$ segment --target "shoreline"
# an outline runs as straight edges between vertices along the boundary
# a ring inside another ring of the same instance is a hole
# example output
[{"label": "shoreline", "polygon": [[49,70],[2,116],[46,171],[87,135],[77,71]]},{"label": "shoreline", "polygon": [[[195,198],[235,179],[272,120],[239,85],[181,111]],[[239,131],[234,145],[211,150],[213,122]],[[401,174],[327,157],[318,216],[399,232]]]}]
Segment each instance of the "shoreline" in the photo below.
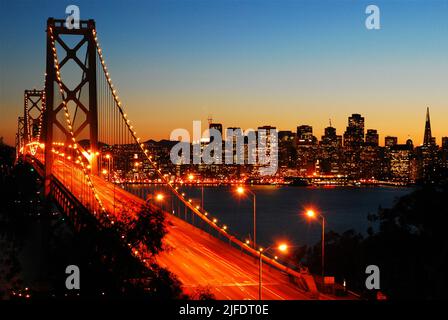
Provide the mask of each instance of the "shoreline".
[{"label": "shoreline", "polygon": [[[365,187],[369,187],[373,188],[378,187],[387,187],[406,188],[410,188],[417,187],[417,184],[406,184],[389,182],[373,183],[358,183],[336,184],[313,183],[308,185],[295,185],[288,183],[242,183],[220,182],[207,182],[203,183],[197,182],[199,183],[174,183],[173,185],[186,187],[205,186],[209,187],[232,186],[238,186],[242,184],[250,186],[277,186],[281,187],[304,188],[344,188],[351,187],[356,188]],[[165,185],[161,182],[135,181],[130,182],[121,182],[115,184],[122,185]]]}]

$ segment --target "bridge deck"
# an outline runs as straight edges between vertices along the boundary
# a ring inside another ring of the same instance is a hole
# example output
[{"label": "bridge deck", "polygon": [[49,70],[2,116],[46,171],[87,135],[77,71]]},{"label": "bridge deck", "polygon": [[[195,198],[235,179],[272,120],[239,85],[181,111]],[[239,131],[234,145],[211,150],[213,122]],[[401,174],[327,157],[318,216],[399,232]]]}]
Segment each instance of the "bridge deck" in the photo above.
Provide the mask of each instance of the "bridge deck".
[{"label": "bridge deck", "polygon": [[[237,249],[176,217],[167,214],[168,232],[164,240],[167,249],[158,256],[158,262],[177,275],[187,292],[192,292],[199,286],[208,286],[218,299],[258,299],[258,259],[241,252]],[[310,299],[309,295],[290,282],[287,275],[280,271],[264,264],[263,269],[263,299]],[[114,203],[117,213],[123,210],[130,210],[135,213],[145,201],[120,188],[97,177],[93,177],[97,191],[109,212],[114,212]],[[76,178],[82,176],[81,171],[57,159],[55,163],[55,177],[65,184],[70,191],[76,196],[81,195],[83,186],[81,180]]]}]

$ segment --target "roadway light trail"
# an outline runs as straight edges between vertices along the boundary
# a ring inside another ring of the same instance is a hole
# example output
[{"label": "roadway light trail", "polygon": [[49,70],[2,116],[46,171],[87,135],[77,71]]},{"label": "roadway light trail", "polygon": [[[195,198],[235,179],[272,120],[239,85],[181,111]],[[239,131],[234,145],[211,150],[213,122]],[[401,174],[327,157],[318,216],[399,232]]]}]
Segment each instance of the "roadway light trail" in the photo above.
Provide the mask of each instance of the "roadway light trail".
[{"label": "roadway light trail", "polygon": [[[168,230],[169,231],[164,240],[167,250],[161,253],[157,258],[158,263],[167,268],[179,277],[183,284],[186,292],[192,293],[198,286],[209,286],[218,299],[256,299],[258,295],[258,259],[243,253],[239,250],[174,216],[166,214]],[[296,285],[290,283],[286,274],[264,263],[264,299],[279,299],[283,300],[310,299],[310,296]],[[144,201],[120,188],[116,188],[115,193],[117,208],[129,208],[134,216]],[[108,212],[113,212],[114,195],[113,184],[93,175],[94,182]],[[75,195],[80,193],[83,184],[78,177],[83,176],[75,173],[81,169],[71,167],[62,161],[56,161],[55,166],[59,169],[55,171],[56,178],[60,179],[64,168],[74,170],[74,175],[72,191]],[[121,212],[117,211],[117,220]]]}]

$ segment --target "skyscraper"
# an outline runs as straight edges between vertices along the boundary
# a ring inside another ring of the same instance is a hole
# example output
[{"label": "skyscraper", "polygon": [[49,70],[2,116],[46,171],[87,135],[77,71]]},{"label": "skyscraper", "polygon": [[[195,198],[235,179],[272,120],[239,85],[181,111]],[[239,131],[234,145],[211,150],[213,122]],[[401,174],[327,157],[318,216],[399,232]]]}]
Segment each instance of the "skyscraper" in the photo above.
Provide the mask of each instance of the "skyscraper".
[{"label": "skyscraper", "polygon": [[341,136],[338,136],[336,132],[336,128],[329,126],[324,129],[324,134],[321,139],[321,144],[327,146],[340,147],[342,146],[341,141]]},{"label": "skyscraper", "polygon": [[359,114],[352,114],[352,116],[348,118],[348,126],[344,135],[344,145],[348,151],[354,151],[358,149],[363,145],[364,141],[364,118]]},{"label": "skyscraper", "polygon": [[443,151],[448,151],[448,137],[442,137],[442,141],[441,148]]},{"label": "skyscraper", "polygon": [[305,145],[310,145],[314,144],[316,139],[313,135],[313,131],[312,126],[306,125],[302,125],[297,127],[297,136],[298,144]]},{"label": "skyscraper", "polygon": [[448,137],[442,137],[441,151],[442,155],[442,165],[446,168],[448,168]]},{"label": "skyscraper", "polygon": [[412,151],[411,146],[408,142],[407,144],[398,144],[392,147],[391,150],[390,167],[390,171],[392,179],[396,181],[407,182],[411,179],[411,161]]},{"label": "skyscraper", "polygon": [[[271,126],[267,125],[265,126],[258,127],[257,133],[258,163],[262,166],[270,166],[276,169],[278,168],[278,132],[276,127]],[[263,159],[259,157],[265,158]]]},{"label": "skyscraper", "polygon": [[366,145],[371,146],[378,146],[379,142],[379,136],[377,130],[373,129],[368,129],[366,135]]},{"label": "skyscraper", "polygon": [[224,153],[227,161],[232,160],[232,164],[244,164],[245,157],[244,148],[244,138],[242,129],[239,127],[230,127],[226,129],[226,144],[230,144],[228,145],[231,146],[231,150],[226,146]]},{"label": "skyscraper", "polygon": [[427,146],[432,145],[433,145],[433,140],[431,132],[430,115],[429,110],[429,106],[427,109],[426,118],[425,129],[424,134],[423,145]]},{"label": "skyscraper", "polygon": [[433,181],[436,168],[438,148],[435,141],[435,138],[432,137],[431,130],[430,117],[429,108],[427,108],[424,134],[423,145],[417,148],[417,156],[419,164],[419,178],[423,178],[423,181],[428,182]]},{"label": "skyscraper", "polygon": [[393,136],[386,136],[385,139],[385,146],[390,148],[391,147],[396,146],[398,142],[398,138]]},{"label": "skyscraper", "polygon": [[[220,132],[222,138],[223,133],[222,123],[221,125],[221,123],[210,123],[209,125],[209,129],[214,129]],[[210,142],[213,142],[213,137],[211,137]]]}]

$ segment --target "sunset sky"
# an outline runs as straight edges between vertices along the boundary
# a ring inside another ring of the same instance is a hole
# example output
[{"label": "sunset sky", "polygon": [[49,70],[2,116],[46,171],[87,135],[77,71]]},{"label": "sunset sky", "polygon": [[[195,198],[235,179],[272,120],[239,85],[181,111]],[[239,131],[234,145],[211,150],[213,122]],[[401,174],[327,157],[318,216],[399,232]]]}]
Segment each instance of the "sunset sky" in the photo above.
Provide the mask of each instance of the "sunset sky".
[{"label": "sunset sky", "polygon": [[[192,131],[192,120],[202,120],[205,128],[209,116],[226,127],[240,126],[245,129],[271,124],[281,130],[295,130],[297,125],[308,124],[313,126],[315,134],[319,139],[330,118],[339,135],[344,132],[349,114],[360,113],[366,118],[366,128],[378,129],[382,145],[385,135],[396,135],[402,143],[410,136],[416,144],[422,143],[426,108],[430,107],[433,133],[440,145],[440,136],[448,136],[448,0],[358,1],[240,0],[66,1],[0,1],[1,18],[0,23],[0,134],[8,144],[14,144],[17,120],[23,109],[23,89],[42,88],[45,69],[45,30],[47,17],[65,18],[65,7],[70,4],[79,5],[82,19],[95,19],[102,48],[111,75],[129,116],[138,132],[145,140],[168,138],[174,128],[185,128]],[[381,10],[381,30],[366,30],[364,23],[367,16],[364,11],[368,4],[377,4]]]}]

